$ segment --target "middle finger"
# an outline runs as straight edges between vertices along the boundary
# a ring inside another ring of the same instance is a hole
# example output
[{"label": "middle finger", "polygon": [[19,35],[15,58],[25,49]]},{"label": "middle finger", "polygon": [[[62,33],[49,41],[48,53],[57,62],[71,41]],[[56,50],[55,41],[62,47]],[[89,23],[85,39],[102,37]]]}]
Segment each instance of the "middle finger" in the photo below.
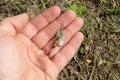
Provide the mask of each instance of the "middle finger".
[{"label": "middle finger", "polygon": [[37,36],[34,36],[32,40],[35,45],[41,49],[42,48],[46,45],[49,41],[50,40],[54,37],[57,31],[61,26],[64,22],[66,26],[67,25],[71,23],[75,18],[76,16],[74,12],[72,11],[67,11],[64,13],[59,17],[57,17],[59,18],[50,24],[36,35]]},{"label": "middle finger", "polygon": [[[48,55],[51,57],[55,55],[62,47],[66,45],[69,40],[79,31],[83,24],[83,20],[80,18],[76,18],[73,22],[66,27],[63,31],[65,39],[64,45],[60,46],[55,46],[57,47],[53,48],[54,39],[51,40],[43,49],[43,50],[47,56]],[[50,54],[51,55],[49,55],[49,54]]]}]

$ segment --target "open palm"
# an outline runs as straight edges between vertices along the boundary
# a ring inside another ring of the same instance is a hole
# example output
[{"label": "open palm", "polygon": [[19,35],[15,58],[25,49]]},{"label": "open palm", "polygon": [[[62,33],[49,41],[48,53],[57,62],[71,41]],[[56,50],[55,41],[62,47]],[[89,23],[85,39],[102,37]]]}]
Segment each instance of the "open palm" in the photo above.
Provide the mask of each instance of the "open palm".
[{"label": "open palm", "polygon": [[[76,17],[75,13],[72,11],[67,11],[60,15],[60,11],[59,7],[55,6],[48,9],[42,13],[38,15],[29,21],[27,14],[23,14],[16,16],[7,18],[1,21],[0,26],[0,79],[3,80],[55,80],[60,72],[64,67],[71,59],[73,57],[80,45],[83,40],[83,36],[81,32],[79,32],[80,28],[82,27],[83,23],[82,19]],[[63,33],[64,31],[65,40],[65,44],[62,46],[58,46],[54,48],[52,47],[53,45],[55,35],[57,31],[61,26],[64,22],[65,26]]]}]

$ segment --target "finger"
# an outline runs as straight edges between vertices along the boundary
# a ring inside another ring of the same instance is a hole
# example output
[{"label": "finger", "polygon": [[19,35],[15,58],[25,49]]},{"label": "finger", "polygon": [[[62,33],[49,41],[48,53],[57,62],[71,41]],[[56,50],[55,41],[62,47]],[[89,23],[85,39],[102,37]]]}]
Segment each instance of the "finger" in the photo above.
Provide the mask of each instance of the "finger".
[{"label": "finger", "polygon": [[61,26],[64,22],[66,26],[67,25],[71,23],[75,18],[76,16],[74,12],[72,11],[66,11],[66,12],[59,17],[59,18],[49,25],[44,29],[37,34],[32,40],[39,48],[43,48],[48,42],[50,40],[54,37],[57,31],[60,27],[63,27]]},{"label": "finger", "polygon": [[[49,8],[41,14],[38,15],[32,19],[31,18],[31,23],[39,30],[40,30],[50,23],[51,22],[60,15],[60,11],[61,12],[59,7],[58,6],[54,6],[54,7]],[[41,23],[41,24],[40,25],[40,23]]]},{"label": "finger", "polygon": [[60,14],[61,12],[59,7],[55,6],[53,7],[52,7],[48,9],[42,13],[38,15],[32,19],[31,19],[29,24],[27,26],[23,31],[23,34],[27,36],[28,38],[32,39],[37,33],[38,32],[44,28],[51,22],[57,18]]},{"label": "finger", "polygon": [[28,24],[28,20],[29,20],[28,16],[25,12],[24,14],[22,14],[15,16],[6,18],[3,20],[2,21],[0,24],[0,31],[4,31],[11,34],[12,36],[17,35],[15,34],[22,31],[20,30],[23,30],[26,26]]},{"label": "finger", "polygon": [[67,42],[71,39],[74,34],[75,36],[75,32],[76,34],[81,28],[83,24],[83,19],[79,18],[76,18],[72,23],[65,28],[63,32],[64,32],[65,40],[64,45],[55,47],[54,49],[53,46],[55,40],[53,38],[43,49],[44,52],[45,50],[45,54],[48,55],[50,53],[49,57],[50,56],[51,57],[55,54],[65,45],[66,45]]},{"label": "finger", "polygon": [[53,62],[57,67],[59,71],[60,72],[64,67],[71,59],[73,57],[77,51],[79,47],[83,40],[83,34],[79,32],[70,40],[71,41],[67,44],[66,45],[66,46],[62,48],[64,49],[59,50],[61,51],[57,53],[52,59]]}]

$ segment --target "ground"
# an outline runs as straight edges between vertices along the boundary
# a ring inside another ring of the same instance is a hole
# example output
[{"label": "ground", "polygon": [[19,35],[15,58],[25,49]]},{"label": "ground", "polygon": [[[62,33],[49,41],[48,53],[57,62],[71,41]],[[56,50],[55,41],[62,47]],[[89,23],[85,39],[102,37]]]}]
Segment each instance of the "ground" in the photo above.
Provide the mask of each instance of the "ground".
[{"label": "ground", "polygon": [[84,41],[74,58],[71,61],[63,70],[59,75],[58,80],[120,80],[120,0],[0,0],[0,20],[1,20],[6,17],[11,16],[25,12],[26,12],[29,7],[29,6],[34,5],[38,6],[38,7],[41,13],[43,11],[47,8],[51,6],[56,5],[60,6],[63,12],[73,5],[73,4],[78,6],[76,7],[82,6],[86,7],[84,13],[79,13],[76,11],[77,15],[82,14],[82,16],[84,20],[84,26],[81,31],[84,33],[85,37]]}]

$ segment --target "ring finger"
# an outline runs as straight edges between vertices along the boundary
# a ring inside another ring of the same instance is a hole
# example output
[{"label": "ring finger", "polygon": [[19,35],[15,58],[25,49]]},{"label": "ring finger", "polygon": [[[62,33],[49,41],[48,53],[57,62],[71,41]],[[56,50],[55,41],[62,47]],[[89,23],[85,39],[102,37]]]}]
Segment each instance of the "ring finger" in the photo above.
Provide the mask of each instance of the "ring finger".
[{"label": "ring finger", "polygon": [[77,18],[63,30],[64,38],[65,36],[65,41],[64,45],[60,46],[55,46],[57,47],[53,48],[53,45],[55,38],[48,42],[48,44],[43,48],[43,52],[44,50],[45,54],[51,56],[49,57],[53,57],[62,47],[66,45],[66,44],[75,34],[76,33],[80,30],[83,24],[83,20],[81,18]]},{"label": "ring finger", "polygon": [[65,26],[71,23],[76,17],[75,13],[72,11],[67,11],[60,16],[60,17],[50,24],[45,28],[42,30],[36,35],[32,38],[33,43],[38,47],[41,49],[54,37],[57,31],[61,26],[64,22],[65,24]]}]

